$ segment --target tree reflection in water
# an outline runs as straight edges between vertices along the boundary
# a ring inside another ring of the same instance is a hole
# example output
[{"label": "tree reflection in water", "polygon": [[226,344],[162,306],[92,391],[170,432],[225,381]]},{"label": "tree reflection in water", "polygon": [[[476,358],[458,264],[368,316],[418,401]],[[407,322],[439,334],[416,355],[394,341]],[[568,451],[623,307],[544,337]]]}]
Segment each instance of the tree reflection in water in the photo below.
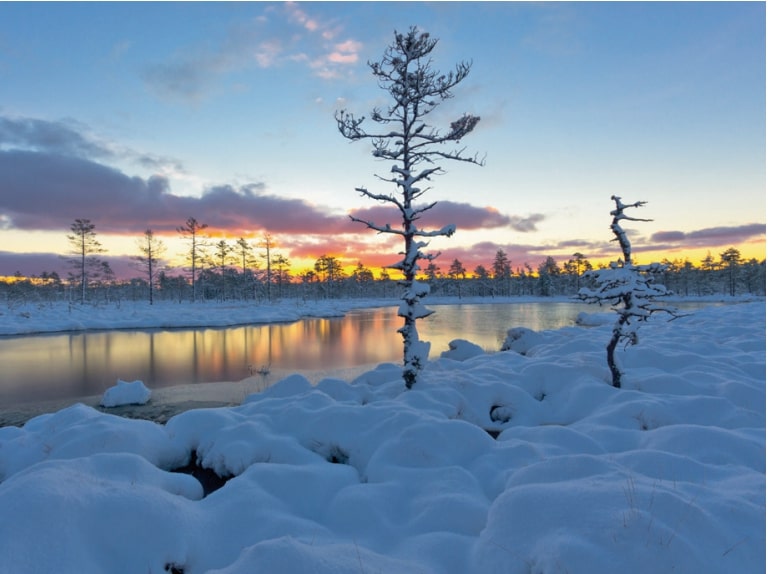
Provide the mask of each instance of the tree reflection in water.
[{"label": "tree reflection in water", "polygon": [[[71,398],[101,394],[118,380],[143,380],[151,389],[191,383],[242,380],[263,366],[268,366],[270,383],[291,372],[299,372],[315,381],[322,377],[359,372],[383,362],[401,363],[403,343],[396,331],[401,323],[393,307],[352,311],[342,318],[309,318],[290,324],[255,325],[215,329],[88,332],[1,338],[0,343],[0,403],[7,406],[23,402]],[[458,338],[467,339],[490,351],[498,350],[509,328],[521,326],[537,330],[552,329],[572,324],[579,311],[596,312],[595,308],[585,303],[541,303],[432,305],[436,312],[420,325],[421,338],[432,342],[432,359],[447,349],[449,341]]]}]

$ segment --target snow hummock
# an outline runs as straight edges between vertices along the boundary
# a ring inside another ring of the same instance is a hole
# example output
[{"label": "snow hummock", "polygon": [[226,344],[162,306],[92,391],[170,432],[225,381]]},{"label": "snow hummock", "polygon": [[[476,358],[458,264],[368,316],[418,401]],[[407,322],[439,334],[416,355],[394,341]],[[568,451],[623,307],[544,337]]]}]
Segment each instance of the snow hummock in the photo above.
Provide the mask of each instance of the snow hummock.
[{"label": "snow hummock", "polygon": [[126,405],[142,405],[147,403],[151,397],[151,392],[140,379],[132,382],[128,382],[118,379],[116,385],[107,389],[104,393],[99,404],[104,407],[114,407]]},{"label": "snow hummock", "polygon": [[450,350],[442,352],[440,356],[443,358],[447,358],[459,361],[463,361],[473,357],[485,354],[485,352],[482,347],[464,339],[454,339],[448,343]]},{"label": "snow hummock", "polygon": [[[229,573],[501,573],[510,574],[695,572],[701,574],[763,571],[765,556],[765,302],[707,308],[671,322],[650,321],[642,342],[621,352],[625,374],[624,389],[612,388],[605,361],[605,345],[612,331],[609,323],[541,332],[513,331],[509,351],[431,360],[413,390],[404,390],[401,365],[384,364],[352,381],[325,378],[316,385],[296,374],[233,407],[189,410],[163,424],[122,418],[79,404],[31,419],[22,427],[0,427],[0,572],[58,572]],[[208,494],[193,476],[170,471],[188,465],[211,469],[229,481]],[[471,347],[457,342],[454,351],[462,353]]]}]

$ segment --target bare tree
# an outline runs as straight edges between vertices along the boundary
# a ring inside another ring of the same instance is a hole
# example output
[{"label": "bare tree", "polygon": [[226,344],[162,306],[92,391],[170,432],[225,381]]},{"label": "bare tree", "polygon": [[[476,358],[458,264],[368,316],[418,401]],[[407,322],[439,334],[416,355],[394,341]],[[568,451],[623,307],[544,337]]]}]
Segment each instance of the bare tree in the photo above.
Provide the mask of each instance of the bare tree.
[{"label": "bare tree", "polygon": [[442,102],[452,97],[452,89],[467,77],[472,64],[464,62],[457,64],[454,71],[442,73],[433,68],[430,56],[438,41],[412,27],[404,34],[395,32],[393,43],[387,47],[381,61],[368,63],[380,87],[390,95],[392,101],[385,109],[375,108],[371,114],[371,120],[379,125],[379,131],[369,132],[362,127],[365,117],[358,117],[344,110],[338,111],[335,116],[340,133],[350,141],[370,140],[375,158],[394,162],[388,176],[377,176],[380,180],[394,185],[398,193],[374,193],[363,187],[355,188],[361,195],[397,208],[401,216],[400,228],[351,217],[376,232],[400,235],[404,242],[403,259],[390,267],[403,271],[404,278],[400,283],[404,290],[398,314],[405,320],[399,331],[403,339],[404,370],[403,376],[407,389],[415,384],[429,354],[429,343],[420,340],[415,321],[433,313],[420,302],[429,292],[429,286],[416,280],[420,260],[432,261],[438,254],[426,254],[421,250],[429,244],[423,238],[450,236],[456,231],[453,223],[438,229],[428,230],[418,227],[418,219],[436,203],[415,204],[431,187],[422,187],[444,171],[435,162],[442,160],[452,160],[484,165],[476,156],[466,156],[463,149],[446,150],[445,144],[458,143],[475,128],[480,118],[466,113],[450,124],[447,130],[442,131],[425,123],[426,118]]},{"label": "bare tree", "polygon": [[95,226],[89,219],[77,219],[70,225],[71,234],[66,235],[72,248],[71,253],[73,257],[68,261],[75,271],[71,274],[73,279],[80,284],[81,292],[81,303],[85,303],[88,283],[90,278],[97,276],[103,271],[109,268],[108,264],[97,257],[97,255],[106,251],[96,237]]},{"label": "bare tree", "polygon": [[266,277],[267,299],[271,301],[271,294],[272,272],[271,263],[272,263],[270,251],[274,244],[272,236],[267,232],[265,232],[260,246],[265,248],[267,251],[260,256],[266,260]]},{"label": "bare tree", "polygon": [[137,240],[137,242],[141,255],[134,258],[140,265],[146,273],[149,289],[149,304],[153,305],[154,286],[157,280],[157,274],[160,258],[165,251],[165,247],[162,241],[156,237],[151,229],[147,229],[142,237]]},{"label": "bare tree", "polygon": [[208,225],[199,223],[194,217],[189,217],[186,221],[184,226],[177,227],[177,232],[189,241],[189,249],[187,253],[188,260],[191,265],[191,275],[192,301],[196,301],[196,281],[198,264],[202,257],[202,249],[204,246],[204,241],[200,234],[204,230],[208,227]]},{"label": "bare tree", "polygon": [[619,342],[625,341],[628,346],[638,344],[638,329],[641,323],[646,321],[653,313],[661,311],[670,314],[674,318],[680,316],[676,309],[664,306],[657,302],[656,297],[672,295],[663,285],[655,283],[655,276],[664,271],[664,266],[658,263],[646,265],[635,265],[632,260],[631,244],[621,225],[621,221],[634,221],[647,222],[652,220],[629,217],[623,212],[629,208],[639,208],[645,205],[645,201],[639,201],[632,204],[623,204],[619,196],[611,196],[616,206],[610,213],[613,217],[611,229],[622,250],[623,258],[611,263],[608,268],[585,272],[584,277],[595,282],[596,288],[582,287],[577,296],[582,300],[593,303],[610,303],[619,316],[612,330],[612,336],[607,346],[607,361],[611,374],[613,387],[621,388],[622,372],[615,359],[615,351]]}]

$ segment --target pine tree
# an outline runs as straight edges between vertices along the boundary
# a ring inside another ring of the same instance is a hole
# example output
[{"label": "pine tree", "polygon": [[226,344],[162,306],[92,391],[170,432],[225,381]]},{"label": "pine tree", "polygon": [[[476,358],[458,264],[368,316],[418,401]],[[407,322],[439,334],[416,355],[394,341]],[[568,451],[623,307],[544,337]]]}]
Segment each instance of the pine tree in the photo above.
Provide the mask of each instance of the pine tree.
[{"label": "pine tree", "polygon": [[177,232],[189,241],[188,260],[191,265],[191,274],[192,302],[196,301],[196,285],[198,265],[203,256],[202,251],[205,245],[204,239],[200,234],[209,226],[206,224],[201,224],[193,217],[189,217],[186,221],[184,226],[177,227]]},{"label": "pine tree", "polygon": [[632,204],[623,204],[619,196],[611,196],[616,206],[610,213],[613,217],[611,229],[622,250],[623,258],[611,263],[607,268],[585,272],[584,277],[595,282],[596,288],[583,287],[578,293],[578,298],[591,303],[609,303],[619,316],[612,330],[612,336],[606,348],[608,365],[611,373],[613,387],[620,388],[622,381],[622,372],[616,361],[615,353],[618,343],[624,341],[628,345],[638,344],[638,329],[641,323],[647,321],[652,314],[660,311],[670,314],[674,318],[679,316],[676,309],[664,306],[657,302],[656,298],[673,294],[662,285],[655,283],[655,276],[664,271],[664,266],[658,263],[646,265],[635,265],[632,260],[630,241],[621,225],[621,221],[634,221],[647,222],[652,220],[629,217],[623,212],[629,208],[639,208],[645,205],[645,201],[639,201]]},{"label": "pine tree", "polygon": [[368,140],[373,146],[373,157],[393,162],[388,176],[378,176],[381,180],[393,184],[398,193],[374,193],[363,187],[356,188],[361,195],[397,208],[401,216],[401,225],[382,224],[351,217],[376,232],[399,235],[404,240],[403,259],[390,267],[403,271],[404,278],[400,283],[404,290],[398,314],[405,321],[399,332],[403,339],[403,376],[407,389],[414,385],[428,358],[430,343],[419,340],[416,321],[433,313],[423,305],[422,300],[429,292],[429,286],[416,280],[420,260],[432,261],[437,255],[422,252],[429,243],[422,239],[453,235],[456,225],[447,225],[440,229],[426,230],[417,225],[421,216],[436,204],[416,205],[417,201],[430,189],[428,185],[432,177],[443,172],[437,161],[452,160],[483,165],[483,160],[463,155],[464,149],[446,150],[444,144],[458,143],[473,130],[479,121],[479,117],[466,114],[453,121],[445,132],[426,124],[427,117],[443,101],[452,97],[452,89],[467,77],[471,64],[463,62],[458,64],[453,72],[441,73],[433,68],[431,54],[437,43],[429,34],[412,27],[404,34],[395,32],[394,42],[387,47],[381,61],[368,63],[380,87],[389,94],[392,102],[384,109],[374,108],[370,119],[381,127],[379,132],[366,132],[362,126],[365,119],[342,110],[336,113],[337,126],[343,136],[351,141]]},{"label": "pine tree", "polygon": [[68,260],[74,271],[71,278],[80,284],[81,303],[85,302],[89,280],[98,275],[109,268],[108,263],[102,261],[97,255],[106,251],[96,237],[95,226],[89,219],[76,219],[70,226],[72,233],[66,236],[72,248],[71,253],[73,257]]},{"label": "pine tree", "polygon": [[154,298],[154,288],[157,278],[159,259],[166,249],[162,241],[156,237],[151,229],[147,229],[144,234],[137,242],[141,255],[134,258],[146,272],[149,289],[149,302],[152,306]]}]

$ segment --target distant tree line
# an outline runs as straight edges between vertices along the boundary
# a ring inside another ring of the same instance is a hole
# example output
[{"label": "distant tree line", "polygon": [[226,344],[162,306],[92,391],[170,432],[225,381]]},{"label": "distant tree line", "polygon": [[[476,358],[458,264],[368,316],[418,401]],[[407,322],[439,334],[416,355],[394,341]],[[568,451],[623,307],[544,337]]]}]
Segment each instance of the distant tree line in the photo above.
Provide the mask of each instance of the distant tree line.
[{"label": "distant tree line", "polygon": [[[278,250],[275,238],[267,232],[255,245],[241,237],[232,243],[222,239],[214,242],[205,233],[206,225],[190,217],[177,231],[187,242],[185,270],[170,271],[164,263],[165,245],[149,228],[137,239],[136,278],[118,280],[107,262],[101,258],[105,251],[98,240],[94,224],[84,218],[73,223],[67,236],[71,249],[65,260],[70,270],[64,279],[56,272],[44,271],[32,277],[23,277],[19,272],[12,278],[0,281],[0,300],[12,307],[27,302],[66,301],[74,303],[118,303],[126,301],[206,301],[251,300],[260,302],[287,298],[309,300],[336,298],[397,298],[400,293],[397,283],[400,272],[384,268],[375,272],[361,262],[347,273],[336,256],[321,254],[311,268],[292,275],[289,260]],[[499,248],[488,266],[478,265],[470,273],[459,259],[454,259],[444,272],[434,259],[420,272],[419,280],[429,283],[433,295],[465,297],[572,296],[584,287],[594,287],[583,274],[605,266],[595,266],[580,252],[560,264],[552,257],[547,257],[534,267],[527,263],[513,269],[505,250]],[[766,295],[765,260],[743,259],[738,249],[730,247],[715,257],[709,253],[697,266],[688,260],[661,260],[664,268],[657,279],[669,289],[680,296],[735,295]]]},{"label": "distant tree line", "polygon": [[[505,252],[499,248],[490,267],[479,265],[469,274],[459,259],[454,259],[445,274],[433,261],[424,271],[424,278],[431,283],[431,293],[440,295],[501,297],[528,296],[573,296],[583,287],[591,286],[585,272],[603,268],[605,264],[595,266],[579,252],[560,265],[551,257],[547,257],[534,268],[528,262],[513,270]],[[697,266],[686,259],[664,259],[660,262],[664,268],[658,278],[667,288],[681,296],[736,295],[765,295],[766,287],[765,260],[743,259],[737,249],[732,247],[722,252],[717,260],[710,253]]]}]

